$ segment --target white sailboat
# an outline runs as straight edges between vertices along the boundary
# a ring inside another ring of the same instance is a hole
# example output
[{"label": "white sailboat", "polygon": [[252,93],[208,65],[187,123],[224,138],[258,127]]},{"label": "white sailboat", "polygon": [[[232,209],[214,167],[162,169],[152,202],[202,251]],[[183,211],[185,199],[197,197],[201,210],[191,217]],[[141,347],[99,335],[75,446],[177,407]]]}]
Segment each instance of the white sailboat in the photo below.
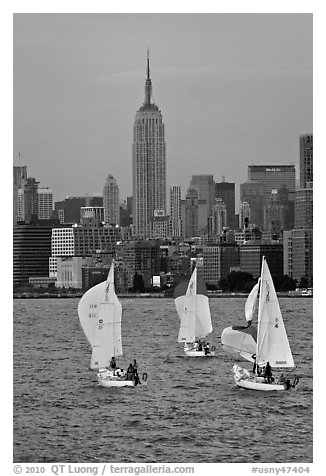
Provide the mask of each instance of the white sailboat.
[{"label": "white sailboat", "polygon": [[82,297],[78,306],[78,312],[81,326],[92,348],[92,352],[90,368],[98,371],[97,377],[99,385],[103,387],[122,386],[135,386],[135,379],[131,380],[127,379],[126,373],[120,369],[109,369],[111,358],[123,355],[122,347],[121,332],[122,307],[115,293],[114,280],[114,261],[113,261],[106,281],[100,283],[89,289]]},{"label": "white sailboat", "polygon": [[215,346],[210,347],[201,340],[205,338],[212,332],[212,323],[206,286],[203,278],[197,276],[197,268],[195,268],[190,280],[182,282],[176,287],[174,293],[176,310],[180,318],[180,326],[178,338],[178,343],[184,343],[184,352],[189,357],[196,357],[215,356]]},{"label": "white sailboat", "polygon": [[224,329],[221,335],[221,341],[223,349],[229,354],[234,356],[238,359],[254,362],[253,356],[256,352],[257,332],[257,328],[251,324],[254,317],[257,306],[259,288],[260,284],[260,280],[259,279],[248,296],[245,305],[245,317],[247,321],[247,326],[231,326]]},{"label": "white sailboat", "polygon": [[291,385],[289,379],[275,380],[268,383],[269,380],[259,375],[257,367],[259,368],[269,363],[272,369],[292,369],[295,367],[293,358],[286,332],[277,296],[272,279],[265,257],[263,257],[261,270],[258,321],[257,341],[256,348],[256,368],[255,373],[251,373],[237,365],[233,365],[234,379],[236,384],[240,387],[248,389],[266,391],[278,391],[287,389],[295,386],[298,382],[297,376]]}]

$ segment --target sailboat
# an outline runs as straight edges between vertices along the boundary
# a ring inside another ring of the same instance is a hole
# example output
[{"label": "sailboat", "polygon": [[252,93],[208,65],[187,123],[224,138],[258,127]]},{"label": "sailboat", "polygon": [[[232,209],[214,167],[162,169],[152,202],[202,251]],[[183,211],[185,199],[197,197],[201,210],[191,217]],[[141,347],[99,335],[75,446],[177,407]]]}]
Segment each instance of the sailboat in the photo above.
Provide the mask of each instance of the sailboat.
[{"label": "sailboat", "polygon": [[247,326],[232,326],[224,329],[221,335],[221,341],[223,348],[227,353],[237,357],[239,359],[254,362],[254,355],[256,352],[257,332],[257,328],[251,324],[254,317],[257,306],[259,288],[260,284],[260,278],[248,296],[245,305],[245,317],[247,322]]},{"label": "sailboat", "polygon": [[212,331],[212,324],[206,285],[202,277],[197,276],[197,270],[196,266],[189,281],[184,281],[177,285],[174,292],[175,304],[177,312],[180,318],[180,326],[178,338],[178,343],[184,343],[184,352],[189,357],[194,357],[215,356],[215,346],[210,347],[201,340],[207,337]]},{"label": "sailboat", "polygon": [[280,308],[276,292],[266,259],[263,256],[261,272],[259,296],[258,321],[257,339],[255,357],[255,373],[251,373],[235,364],[233,370],[235,383],[240,387],[248,389],[266,391],[279,391],[291,388],[296,386],[298,382],[297,376],[291,384],[289,379],[284,378],[276,380],[268,379],[259,375],[259,368],[268,364],[274,369],[292,369],[295,367]]},{"label": "sailboat", "polygon": [[100,283],[89,289],[82,297],[78,306],[78,313],[81,326],[92,348],[92,352],[90,368],[93,370],[98,370],[97,376],[98,384],[103,387],[131,386],[135,386],[135,379],[132,380],[128,379],[126,373],[120,369],[108,369],[112,357],[123,356],[121,332],[122,307],[115,293],[114,278],[114,261],[112,261],[111,267],[106,281]]}]

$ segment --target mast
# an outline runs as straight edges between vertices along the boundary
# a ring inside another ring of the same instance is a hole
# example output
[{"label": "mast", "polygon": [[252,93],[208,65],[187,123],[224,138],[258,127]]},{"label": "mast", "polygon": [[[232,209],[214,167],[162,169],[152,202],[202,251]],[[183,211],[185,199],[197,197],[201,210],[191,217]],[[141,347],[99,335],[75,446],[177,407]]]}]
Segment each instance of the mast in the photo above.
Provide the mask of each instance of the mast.
[{"label": "mast", "polygon": [[262,300],[263,294],[262,290],[263,282],[263,273],[265,258],[263,255],[262,260],[261,272],[260,281],[260,290],[259,297],[258,318],[257,334],[256,349],[256,363],[255,372],[258,376],[258,371],[257,367],[259,362],[258,355],[260,332],[260,326],[262,307]]},{"label": "mast", "polygon": [[150,76],[150,72],[149,53],[149,49],[147,49],[147,75],[145,83],[145,99],[144,106],[149,106],[154,103],[152,103],[152,84]]}]

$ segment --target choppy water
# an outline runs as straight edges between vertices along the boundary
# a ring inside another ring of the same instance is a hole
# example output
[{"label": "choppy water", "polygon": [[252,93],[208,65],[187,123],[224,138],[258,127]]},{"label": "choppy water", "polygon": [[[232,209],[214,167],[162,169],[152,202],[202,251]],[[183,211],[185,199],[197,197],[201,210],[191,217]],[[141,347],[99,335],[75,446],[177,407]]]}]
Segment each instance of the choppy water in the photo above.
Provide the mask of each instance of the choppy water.
[{"label": "choppy water", "polygon": [[193,463],[312,462],[312,299],[280,299],[285,324],[297,367],[296,373],[300,378],[300,383],[295,391],[268,394],[240,389],[234,385],[232,374],[233,359],[226,355],[219,344],[219,337],[224,327],[243,322],[244,298],[221,299],[210,299],[214,331],[214,342],[217,346],[216,357],[208,359],[188,359],[184,357],[181,344],[177,344],[178,320],[172,299],[122,299],[124,356],[117,360],[124,369],[136,357],[140,372],[146,371],[149,377],[148,386],[105,389],[97,386],[95,373],[89,370],[90,348],[80,327],[77,315],[77,299],[14,300],[14,462],[66,462]]}]

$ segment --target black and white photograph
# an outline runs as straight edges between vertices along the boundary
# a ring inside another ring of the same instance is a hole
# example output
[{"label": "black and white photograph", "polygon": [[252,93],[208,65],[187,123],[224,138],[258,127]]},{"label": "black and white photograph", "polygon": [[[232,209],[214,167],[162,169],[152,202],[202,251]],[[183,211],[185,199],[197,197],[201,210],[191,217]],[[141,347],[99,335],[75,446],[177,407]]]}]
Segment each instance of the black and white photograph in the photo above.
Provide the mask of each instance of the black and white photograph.
[{"label": "black and white photograph", "polygon": [[308,476],[313,464],[313,66],[314,12],[306,10],[192,11],[107,11],[96,8],[70,12],[59,3],[57,8],[18,8],[12,11],[13,224],[12,255],[13,291],[13,325],[12,466],[14,474],[112,474],[117,473],[248,474],[296,472]]}]

